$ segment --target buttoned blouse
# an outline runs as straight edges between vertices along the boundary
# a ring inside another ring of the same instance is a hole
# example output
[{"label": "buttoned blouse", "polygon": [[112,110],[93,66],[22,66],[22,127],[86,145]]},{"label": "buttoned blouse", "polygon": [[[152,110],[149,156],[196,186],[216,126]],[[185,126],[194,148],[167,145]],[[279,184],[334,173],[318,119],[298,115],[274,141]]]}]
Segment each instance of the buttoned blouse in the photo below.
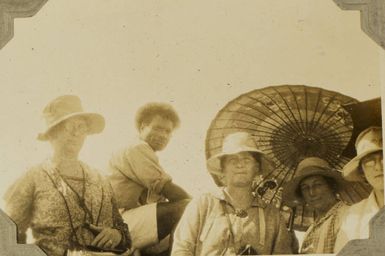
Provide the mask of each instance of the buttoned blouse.
[{"label": "buttoned blouse", "polygon": [[223,192],[217,193],[210,193],[202,195],[201,197],[192,201],[187,207],[175,231],[172,252],[172,256],[181,255],[236,255],[240,249],[249,246],[256,250],[258,254],[290,254],[294,252],[295,239],[292,233],[287,232],[286,226],[277,209],[273,206],[267,205],[257,200],[254,201],[252,205],[247,211],[247,217],[238,217],[235,210]]}]

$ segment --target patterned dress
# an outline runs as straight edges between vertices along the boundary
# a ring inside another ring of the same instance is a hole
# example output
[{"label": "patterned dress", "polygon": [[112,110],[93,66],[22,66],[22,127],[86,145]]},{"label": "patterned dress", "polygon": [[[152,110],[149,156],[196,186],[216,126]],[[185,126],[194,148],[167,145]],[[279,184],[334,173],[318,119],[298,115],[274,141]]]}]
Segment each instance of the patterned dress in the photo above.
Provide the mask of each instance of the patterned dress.
[{"label": "patterned dress", "polygon": [[304,240],[301,247],[300,253],[304,254],[327,253],[333,253],[336,240],[336,237],[341,225],[342,219],[341,217],[348,208],[347,205],[340,201],[335,204],[323,217],[313,223],[308,229],[305,234]]},{"label": "patterned dress", "polygon": [[83,178],[61,176],[51,161],[47,160],[29,170],[9,188],[5,196],[6,206],[6,212],[18,226],[18,243],[26,243],[26,229],[31,228],[36,243],[50,256],[60,256],[65,255],[67,249],[81,249],[90,244],[96,236],[86,225],[93,224],[98,226],[115,228],[121,232],[122,238],[119,248],[126,249],[131,245],[127,226],[123,221],[117,209],[109,183],[97,172],[82,162]]}]

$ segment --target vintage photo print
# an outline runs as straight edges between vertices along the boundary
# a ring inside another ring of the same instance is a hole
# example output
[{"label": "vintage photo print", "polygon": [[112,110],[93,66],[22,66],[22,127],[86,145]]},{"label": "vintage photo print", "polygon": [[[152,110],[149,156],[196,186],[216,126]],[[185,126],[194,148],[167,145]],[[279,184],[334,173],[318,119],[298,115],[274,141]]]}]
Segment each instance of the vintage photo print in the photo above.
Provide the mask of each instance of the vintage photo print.
[{"label": "vintage photo print", "polygon": [[1,97],[0,106],[1,130],[0,202],[1,254],[8,255],[157,255],[252,255],[295,254],[382,255],[384,251],[384,189],[382,141],[382,91],[385,85],[385,4],[381,1],[324,0],[182,1],[22,0],[18,1],[0,0],[0,71]]}]

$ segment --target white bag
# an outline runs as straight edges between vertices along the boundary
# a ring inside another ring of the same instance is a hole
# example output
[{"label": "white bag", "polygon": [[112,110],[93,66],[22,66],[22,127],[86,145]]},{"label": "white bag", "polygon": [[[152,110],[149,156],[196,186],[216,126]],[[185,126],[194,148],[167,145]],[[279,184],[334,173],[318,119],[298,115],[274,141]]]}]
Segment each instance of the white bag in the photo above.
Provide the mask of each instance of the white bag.
[{"label": "white bag", "polygon": [[117,254],[109,252],[97,252],[81,250],[76,250],[78,251],[72,250],[68,250],[66,255],[69,256],[116,256]]},{"label": "white bag", "polygon": [[119,256],[124,256],[137,255],[132,250],[128,250],[122,254],[117,254],[110,252],[98,252],[83,250],[67,250],[67,256],[116,256],[121,255]]}]

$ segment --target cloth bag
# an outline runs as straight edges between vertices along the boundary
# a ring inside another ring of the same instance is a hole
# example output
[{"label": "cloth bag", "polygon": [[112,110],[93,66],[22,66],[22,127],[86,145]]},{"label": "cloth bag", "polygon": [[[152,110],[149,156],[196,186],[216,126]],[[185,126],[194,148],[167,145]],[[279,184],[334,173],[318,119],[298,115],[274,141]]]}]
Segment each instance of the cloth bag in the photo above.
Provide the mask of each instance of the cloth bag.
[{"label": "cloth bag", "polygon": [[128,249],[128,250],[121,254],[117,254],[112,252],[101,252],[86,250],[67,250],[66,256],[134,256],[139,255],[141,254],[137,254],[137,250],[132,250]]}]

